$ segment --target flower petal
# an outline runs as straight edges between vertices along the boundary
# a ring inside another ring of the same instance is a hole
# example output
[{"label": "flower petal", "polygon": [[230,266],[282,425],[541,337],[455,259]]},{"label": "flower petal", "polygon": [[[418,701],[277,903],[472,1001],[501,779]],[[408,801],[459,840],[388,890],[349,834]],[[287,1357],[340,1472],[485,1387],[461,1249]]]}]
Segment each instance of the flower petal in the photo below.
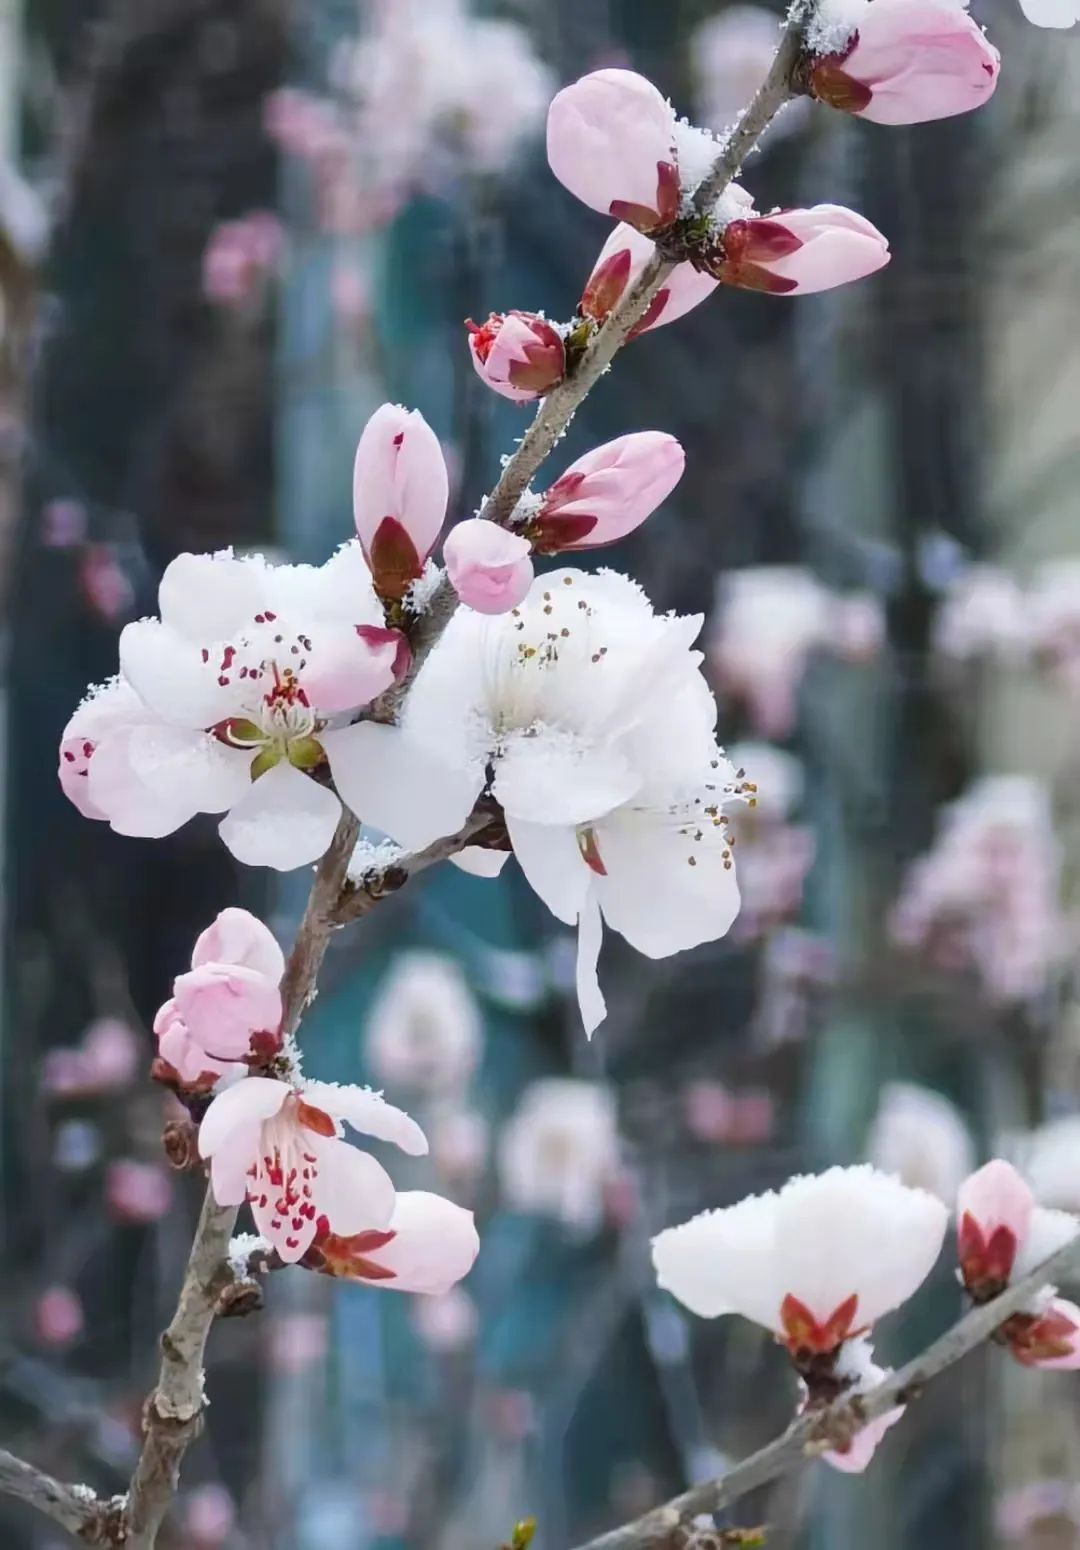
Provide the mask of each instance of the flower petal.
[{"label": "flower petal", "polygon": [[[230,1134],[228,1144],[215,1151],[211,1159],[210,1178],[215,1201],[221,1206],[239,1206],[247,1200],[250,1167],[259,1147],[260,1129],[259,1122],[248,1125],[240,1124]],[[245,1085],[242,1081],[237,1086]]]},{"label": "flower petal", "polygon": [[673,1294],[695,1314],[709,1318],[737,1312],[779,1333],[781,1292],[775,1283],[775,1223],[777,1195],[771,1194],[747,1199],[725,1209],[702,1213],[685,1223],[662,1231],[652,1241],[652,1256],[659,1286]]},{"label": "flower petal", "polygon": [[185,553],[176,557],[166,568],[159,586],[159,606],[162,623],[188,640],[202,646],[226,639],[252,620],[262,605],[264,564],[260,559],[238,560],[227,554],[199,554]]},{"label": "flower petal", "polygon": [[280,983],[285,967],[284,955],[276,939],[263,922],[246,910],[230,906],[220,912],[212,925],[204,930],[197,939],[192,954],[192,968],[211,962],[234,964],[258,971],[276,985]]},{"label": "flower petal", "polygon": [[[241,1140],[255,1127],[279,1112],[293,1089],[286,1083],[259,1077],[248,1077],[219,1093],[212,1101],[201,1123],[199,1133],[199,1151],[202,1158],[213,1157],[224,1145],[239,1153]],[[249,1164],[255,1159],[248,1157]]]},{"label": "flower petal", "polygon": [[579,824],[599,818],[634,795],[640,788],[641,776],[611,743],[595,742],[566,733],[542,728],[508,738],[497,762],[493,791],[508,815],[519,814],[535,822],[547,824]]},{"label": "flower petal", "polygon": [[389,1224],[394,1209],[395,1191],[389,1175],[372,1155],[339,1139],[318,1137],[308,1141],[318,1159],[317,1172],[313,1182],[313,1200],[319,1212],[326,1215],[332,1232],[346,1236],[370,1229],[383,1229]]},{"label": "flower petal", "polygon": [[578,943],[576,973],[576,986],[580,1009],[586,1034],[589,1038],[606,1016],[606,1003],[600,988],[597,973],[598,958],[602,940],[602,923],[600,909],[594,888],[590,887],[578,924]]},{"label": "flower petal", "polygon": [[574,925],[585,904],[589,881],[589,871],[583,860],[574,829],[568,826],[530,823],[508,814],[506,822],[514,853],[530,885],[555,916],[568,925]]},{"label": "flower petal", "polygon": [[133,753],[134,730],[107,737],[95,750],[89,762],[87,774],[88,800],[91,807],[108,818],[115,832],[138,837],[157,838],[173,832],[194,816],[197,808],[190,795],[180,786],[173,790],[161,790],[149,785],[140,777]]},{"label": "flower petal", "polygon": [[343,801],[365,824],[381,830],[407,849],[419,849],[458,830],[470,813],[480,788],[479,781],[433,757],[425,747],[397,728],[367,722],[322,735],[321,740],[330,762],[335,784]]},{"label": "flower petal", "polygon": [[385,1101],[380,1093],[368,1088],[351,1085],[314,1081],[305,1082],[303,1093],[304,1100],[336,1118],[345,1120],[357,1131],[397,1146],[410,1155],[425,1156],[429,1148],[423,1130],[406,1112]]},{"label": "flower petal", "polygon": [[342,811],[336,795],[284,761],[257,779],[219,826],[221,837],[232,854],[244,864],[266,866],[285,872],[319,859],[329,846]]},{"label": "flower petal", "polygon": [[320,624],[311,629],[312,646],[302,676],[303,687],[312,703],[322,712],[332,714],[362,707],[389,688],[394,680],[394,666],[400,643],[399,638],[388,633],[381,644],[373,645],[350,624]]},{"label": "flower petal", "polygon": [[[164,721],[180,727],[207,729],[237,711],[238,690],[230,675],[221,674],[221,657],[211,649],[213,642],[201,647],[157,619],[143,619],[126,625],[120,636],[119,655],[121,671],[146,706]],[[204,659],[204,649],[210,654]]]},{"label": "flower petal", "polygon": [[450,858],[459,869],[473,876],[487,879],[498,877],[511,854],[510,850],[494,850],[479,846],[468,846]]},{"label": "flower petal", "polygon": [[388,1229],[395,1235],[388,1244],[372,1252],[368,1257],[382,1269],[392,1272],[392,1279],[374,1280],[370,1284],[391,1290],[438,1295],[446,1292],[469,1272],[479,1251],[479,1240],[472,1213],[438,1195],[424,1191],[398,1192]]}]

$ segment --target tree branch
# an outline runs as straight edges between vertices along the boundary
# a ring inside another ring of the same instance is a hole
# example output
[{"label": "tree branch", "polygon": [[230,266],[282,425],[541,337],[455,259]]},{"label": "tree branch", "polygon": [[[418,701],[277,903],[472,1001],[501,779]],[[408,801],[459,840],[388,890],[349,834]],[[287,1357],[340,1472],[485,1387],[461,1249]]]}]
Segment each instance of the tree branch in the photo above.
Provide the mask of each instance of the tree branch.
[{"label": "tree branch", "polygon": [[342,890],[332,917],[334,924],[339,925],[361,918],[389,894],[398,892],[410,878],[438,863],[459,853],[475,841],[489,827],[497,823],[491,813],[481,808],[472,813],[461,828],[454,834],[437,840],[419,851],[406,853],[354,882],[349,880]]},{"label": "tree branch", "polygon": [[5,1450],[0,1449],[0,1493],[17,1498],[53,1520],[85,1543],[93,1545],[119,1544],[121,1509],[119,1500],[102,1500],[89,1488],[64,1484]]},{"label": "tree branch", "polygon": [[695,1487],[633,1521],[583,1543],[577,1550],[656,1550],[668,1544],[674,1532],[700,1515],[717,1513],[754,1490],[802,1466],[811,1457],[828,1449],[839,1435],[853,1436],[872,1420],[901,1405],[909,1404],[919,1397],[927,1384],[993,1335],[1013,1313],[1021,1310],[1044,1285],[1052,1284],[1080,1265],[1080,1240],[1078,1236],[1021,1281],[990,1302],[972,1309],[942,1336],[873,1391],[865,1396],[843,1396],[827,1407],[804,1414],[783,1435],[730,1470],[726,1475]]},{"label": "tree branch", "polygon": [[[207,1189],[173,1319],[162,1338],[162,1359],[157,1386],[147,1401],[144,1414],[144,1443],[129,1489],[124,1545],[130,1550],[153,1550],[158,1531],[175,1493],[183,1456],[200,1428],[204,1404],[203,1363],[206,1342],[227,1277],[223,1275],[229,1240],[237,1219],[237,1208],[219,1206]],[[343,889],[359,826],[352,813],[344,812],[328,852],[319,863],[282,984],[284,1033],[292,1034],[313,995],[317,977],[335,924],[334,912]]]}]

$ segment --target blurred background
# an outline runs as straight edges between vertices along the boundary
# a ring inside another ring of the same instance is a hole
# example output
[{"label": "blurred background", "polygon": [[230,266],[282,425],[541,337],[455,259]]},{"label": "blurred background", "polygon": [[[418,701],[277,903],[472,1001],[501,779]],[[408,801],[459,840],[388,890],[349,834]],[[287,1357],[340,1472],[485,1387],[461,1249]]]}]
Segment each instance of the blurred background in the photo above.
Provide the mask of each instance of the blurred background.
[{"label": "blurred background", "polygon": [[[651,1285],[650,1234],[805,1169],[867,1157],[948,1199],[972,1163],[996,1151],[1023,1163],[1044,1203],[1080,1210],[1080,1001],[1073,967],[1080,924],[1080,547],[1076,488],[1080,471],[1080,40],[1027,27],[1013,0],[974,0],[1006,62],[996,100],[978,115],[903,131],[791,107],[745,171],[759,207],[832,201],[859,208],[891,237],[893,264],[869,282],[793,301],[723,289],[688,319],[634,342],[580,412],[552,468],[628,429],[666,429],[687,446],[688,472],[665,508],[607,561],[638,576],[658,607],[702,613],[723,741],[762,791],[758,809],[737,815],[742,914],[728,940],[654,965],[606,937],[607,1022],[587,1046],[572,993],[573,943],[511,868],[495,883],[442,868],[336,939],[303,1039],[309,1073],[382,1086],[428,1128],[433,1150],[411,1176],[477,1211],[483,1252],[466,1283],[442,1299],[395,1297],[298,1273],[272,1277],[263,1314],[219,1326],[211,1345],[209,1428],[190,1456],[167,1550],[495,1550],[519,1516],[536,1513],[544,1550],[574,1544],[758,1447],[786,1424],[795,1396],[782,1354],[750,1324],[696,1321]],[[122,1490],[199,1196],[195,1182],[167,1171],[159,1144],[165,1101],[147,1080],[150,1018],[217,909],[241,901],[290,937],[307,881],[240,870],[202,819],[162,843],[120,839],[67,805],[54,778],[59,733],[87,683],[110,676],[123,623],[155,609],[156,578],[177,551],[254,545],[318,561],[349,535],[351,454],[365,417],[386,398],[420,408],[442,437],[455,477],[454,513],[470,515],[527,419],[472,374],[461,320],[514,306],[568,318],[610,224],[573,201],[546,170],[541,129],[551,91],[589,69],[625,63],[647,74],[696,120],[723,128],[765,72],[777,14],[702,0],[86,0],[2,0],[0,19],[0,570],[3,586],[3,968],[0,1079],[0,1438],[59,1475]],[[993,1348],[966,1360],[888,1435],[864,1480],[814,1466],[739,1508],[741,1523],[770,1521],[770,1546],[1066,1550],[1080,1545],[1080,1393],[1072,1377],[1013,1368]],[[958,1315],[949,1260],[879,1338],[879,1359],[898,1363]],[[0,1542],[14,1550],[59,1550],[58,1531],[0,1500]]]}]

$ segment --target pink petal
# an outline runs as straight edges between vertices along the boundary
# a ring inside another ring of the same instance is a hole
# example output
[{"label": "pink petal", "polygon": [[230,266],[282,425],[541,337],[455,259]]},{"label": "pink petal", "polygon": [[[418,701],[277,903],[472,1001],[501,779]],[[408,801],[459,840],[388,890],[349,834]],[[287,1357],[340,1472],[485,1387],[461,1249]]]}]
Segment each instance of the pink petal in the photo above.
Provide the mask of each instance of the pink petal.
[{"label": "pink petal", "polygon": [[196,940],[191,959],[193,969],[210,962],[240,965],[259,972],[275,985],[279,983],[284,972],[285,960],[278,942],[264,923],[245,909],[230,906],[220,912],[211,926],[205,929]]},{"label": "pink petal", "polygon": [[356,452],[353,478],[355,523],[365,552],[370,554],[372,542],[384,518],[390,517],[399,522],[411,539],[421,565],[435,545],[445,517],[449,491],[448,473],[438,439],[418,410],[407,411],[399,405],[384,404],[371,416],[363,431]]},{"label": "pink petal", "polygon": [[252,1036],[257,1033],[277,1034],[281,1022],[282,1006],[278,985],[256,970],[229,964],[204,964],[175,979],[174,995],[178,1011],[195,1041],[218,1060],[238,1061],[252,1052]]},{"label": "pink petal", "polygon": [[479,1251],[479,1241],[472,1213],[437,1195],[422,1191],[398,1192],[388,1227],[395,1235],[389,1243],[366,1256],[383,1269],[393,1271],[393,1279],[373,1280],[372,1285],[392,1290],[438,1295],[446,1292],[469,1272]]},{"label": "pink petal", "polygon": [[[278,1114],[293,1091],[288,1084],[267,1078],[248,1077],[228,1088],[213,1099],[199,1128],[199,1153],[204,1158],[213,1157],[225,1147],[238,1156],[242,1153],[253,1127]],[[247,1160],[249,1166],[255,1159],[249,1155]]]},{"label": "pink petal", "polygon": [[526,539],[484,519],[470,519],[455,525],[444,542],[444,559],[450,580],[461,601],[478,612],[489,614],[504,614],[521,603],[529,591],[534,575],[529,543]]},{"label": "pink petal", "polygon": [[343,1237],[371,1229],[385,1229],[389,1223],[394,1208],[395,1192],[388,1174],[372,1155],[339,1139],[316,1137],[310,1145],[318,1159],[316,1176],[313,1181],[313,1197],[317,1210],[328,1218],[331,1231]]}]

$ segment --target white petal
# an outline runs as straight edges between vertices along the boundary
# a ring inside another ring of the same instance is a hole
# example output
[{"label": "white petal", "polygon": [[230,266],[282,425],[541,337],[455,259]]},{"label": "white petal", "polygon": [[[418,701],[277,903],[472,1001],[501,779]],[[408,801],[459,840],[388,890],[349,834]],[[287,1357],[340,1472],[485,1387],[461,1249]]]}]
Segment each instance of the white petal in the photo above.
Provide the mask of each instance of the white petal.
[{"label": "white petal", "polygon": [[317,1175],[313,1183],[313,1199],[318,1211],[326,1215],[332,1232],[346,1237],[370,1229],[384,1229],[389,1223],[394,1209],[395,1193],[391,1178],[373,1156],[341,1140],[319,1137],[313,1145],[317,1158]]},{"label": "white petal", "polygon": [[499,876],[511,853],[507,850],[494,850],[478,846],[468,846],[449,859],[463,871],[477,877],[490,879]]},{"label": "white petal", "polygon": [[248,1077],[219,1093],[210,1104],[199,1130],[199,1150],[202,1157],[212,1157],[224,1145],[240,1147],[240,1143],[250,1129],[279,1112],[292,1091],[288,1084],[267,1078]]},{"label": "white petal", "polygon": [[416,850],[457,831],[467,818],[480,791],[480,779],[443,764],[398,728],[367,722],[322,735],[321,740],[330,762],[335,784],[342,799],[363,823],[382,831],[408,850]]},{"label": "white petal", "polygon": [[568,925],[575,924],[584,905],[589,883],[590,872],[582,857],[575,831],[568,827],[530,823],[507,815],[507,827],[515,855],[530,885],[554,915]]},{"label": "white petal", "polygon": [[157,838],[173,832],[189,820],[197,810],[187,793],[180,789],[166,792],[150,788],[139,777],[131,757],[132,731],[107,736],[97,747],[88,765],[87,783],[89,799],[93,807],[108,818],[115,832],[138,837]]},{"label": "white petal", "polygon": [[299,565],[268,566],[266,579],[267,601],[270,607],[291,619],[309,620],[319,618],[350,624],[384,625],[383,611],[372,588],[371,575],[357,539],[343,545],[323,566]]},{"label": "white petal", "polygon": [[821,1321],[854,1293],[858,1297],[855,1326],[863,1329],[908,1299],[927,1276],[939,1254],[949,1215],[941,1201],[864,1165],[830,1169],[821,1175],[793,1179],[778,1196],[776,1235],[785,1281],[780,1291],[796,1296]]},{"label": "white petal", "polygon": [[231,678],[223,685],[220,661],[213,652],[207,661],[202,660],[204,649],[154,618],[129,623],[120,634],[119,651],[121,670],[146,706],[165,721],[181,727],[206,729],[242,709],[236,684]]},{"label": "white petal", "polygon": [[625,810],[596,826],[598,851],[607,874],[597,879],[597,892],[606,923],[646,956],[660,958],[724,936],[736,917],[740,904],[735,868],[725,869],[723,852],[726,848],[719,831],[703,816],[702,827],[664,813]]},{"label": "white petal", "polygon": [[133,778],[164,801],[200,812],[224,812],[243,796],[250,786],[250,753],[230,748],[208,734],[149,720],[126,734],[126,756]]},{"label": "white petal", "polygon": [[472,1214],[443,1197],[424,1191],[398,1192],[389,1228],[396,1235],[391,1242],[369,1255],[373,1262],[394,1272],[393,1279],[371,1281],[371,1285],[391,1290],[439,1295],[446,1292],[469,1272],[479,1251],[479,1241]]},{"label": "white petal", "polygon": [[778,1196],[770,1194],[749,1198],[729,1208],[703,1213],[683,1224],[663,1231],[653,1240],[652,1255],[659,1286],[671,1292],[693,1312],[705,1318],[737,1313],[779,1333],[781,1295],[775,1280],[775,1221]]},{"label": "white petal", "polygon": [[68,721],[61,738],[62,743],[77,736],[98,743],[106,734],[129,729],[146,720],[149,714],[132,687],[119,676],[101,685],[92,688]]},{"label": "white petal", "polygon": [[641,777],[613,746],[539,728],[535,734],[519,734],[509,740],[497,761],[493,792],[508,815],[515,814],[535,822],[550,824],[579,824],[598,818],[633,796],[641,787]]},{"label": "white petal", "polygon": [[283,761],[253,782],[244,797],[235,805],[219,826],[221,837],[232,854],[244,864],[266,866],[285,872],[319,859],[329,846],[341,814],[340,802],[332,792]]},{"label": "white petal", "polygon": [[166,568],[159,587],[159,608],[163,623],[193,642],[204,645],[229,638],[243,626],[250,623],[262,606],[264,565],[261,559],[238,560],[226,555],[184,553],[175,558]]},{"label": "white petal", "polygon": [[1029,21],[1038,26],[1049,28],[1064,29],[1071,27],[1080,19],[1080,4],[1075,0],[1020,0],[1021,8]]},{"label": "white petal", "polygon": [[211,1161],[211,1182],[215,1200],[220,1206],[239,1206],[247,1199],[249,1169],[258,1152],[260,1125],[256,1123],[249,1125],[241,1124],[231,1131],[227,1145],[215,1151]]},{"label": "white petal", "polygon": [[304,1085],[303,1100],[336,1118],[346,1120],[355,1130],[397,1146],[410,1155],[426,1155],[429,1147],[423,1130],[406,1112],[385,1101],[379,1093],[360,1086],[311,1081]]},{"label": "white petal", "polygon": [[589,1038],[606,1016],[606,1004],[599,985],[597,968],[602,936],[601,912],[594,891],[591,887],[579,919],[576,974],[576,986],[580,1009],[586,1034]]}]

